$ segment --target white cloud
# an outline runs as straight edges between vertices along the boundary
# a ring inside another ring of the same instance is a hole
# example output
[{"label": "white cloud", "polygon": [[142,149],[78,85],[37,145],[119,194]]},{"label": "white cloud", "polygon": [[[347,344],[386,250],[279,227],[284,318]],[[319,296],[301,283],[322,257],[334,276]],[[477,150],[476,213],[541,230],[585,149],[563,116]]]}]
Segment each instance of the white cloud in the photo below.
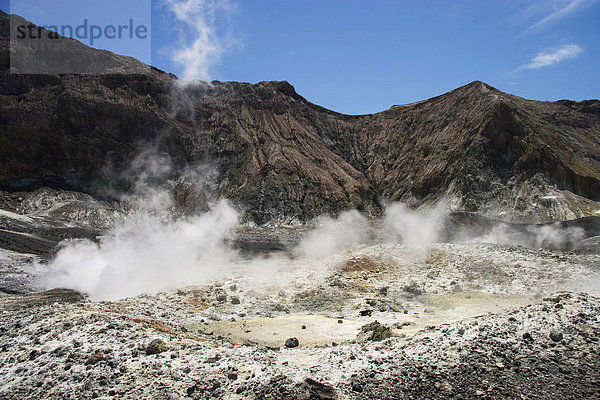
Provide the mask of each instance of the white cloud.
[{"label": "white cloud", "polygon": [[[551,13],[540,20],[536,23],[529,27],[527,31],[531,31],[539,29],[555,22],[569,15],[579,11],[597,2],[599,0],[571,0],[567,1],[563,0],[557,0],[551,1],[545,0],[541,3],[552,8],[551,9]],[[538,11],[541,8],[537,7]],[[528,9],[531,11],[531,7]]]},{"label": "white cloud", "polygon": [[518,68],[517,70],[532,69],[536,69],[553,66],[563,61],[574,58],[581,54],[584,50],[581,46],[574,44],[568,44],[549,50],[540,52],[528,63]]},{"label": "white cloud", "polygon": [[179,26],[177,28],[179,32],[179,43],[177,48],[172,51],[171,56],[173,61],[182,68],[180,74],[183,79],[190,80],[195,79],[210,80],[210,70],[220,59],[226,51],[236,42],[233,38],[230,31],[231,17],[237,9],[237,5],[228,0],[166,0],[167,9],[173,13]]}]

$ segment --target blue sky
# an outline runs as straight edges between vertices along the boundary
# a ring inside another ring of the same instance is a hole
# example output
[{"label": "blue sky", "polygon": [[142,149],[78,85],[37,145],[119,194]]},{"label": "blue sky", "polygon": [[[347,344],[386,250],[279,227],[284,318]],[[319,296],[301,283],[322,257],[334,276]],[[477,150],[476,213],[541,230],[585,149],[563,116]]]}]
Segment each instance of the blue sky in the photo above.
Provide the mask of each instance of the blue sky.
[{"label": "blue sky", "polygon": [[[600,0],[485,0],[426,1],[290,0],[151,0],[152,22],[151,64],[181,77],[254,82],[265,80],[287,80],[308,100],[339,112],[354,114],[382,111],[394,104],[409,103],[438,95],[474,80],[482,80],[502,90],[528,98],[544,100],[570,99],[579,100],[600,97]],[[136,11],[107,5],[93,15],[97,18],[113,18],[120,13],[127,17]],[[136,55],[137,45],[122,44],[118,52]],[[97,46],[113,50],[114,42],[106,41]],[[0,0],[1,8],[6,10],[7,0]],[[23,16],[37,23],[36,16]],[[148,5],[150,0],[134,0]]]}]

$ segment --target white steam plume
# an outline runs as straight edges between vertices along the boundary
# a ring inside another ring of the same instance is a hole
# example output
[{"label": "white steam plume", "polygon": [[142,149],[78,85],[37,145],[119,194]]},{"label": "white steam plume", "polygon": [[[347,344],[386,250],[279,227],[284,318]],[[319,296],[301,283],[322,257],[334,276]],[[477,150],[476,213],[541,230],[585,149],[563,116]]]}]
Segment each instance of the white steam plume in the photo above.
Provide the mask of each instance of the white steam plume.
[{"label": "white steam plume", "polygon": [[210,70],[221,58],[225,52],[237,42],[231,33],[230,24],[231,15],[236,11],[237,4],[227,0],[166,0],[167,9],[175,16],[178,25],[179,37],[179,47],[172,51],[171,55],[174,62],[182,68],[182,79],[187,80],[199,79],[204,80],[210,80]]},{"label": "white steam plume", "polygon": [[235,254],[223,241],[230,236],[238,221],[238,213],[225,201],[221,201],[212,207],[210,211],[199,216],[178,219],[170,223],[165,223],[148,211],[144,211],[126,220],[124,224],[114,229],[98,244],[88,240],[65,243],[48,269],[48,274],[44,276],[42,285],[48,288],[63,287],[74,289],[89,294],[92,300],[110,300],[133,296],[179,286],[203,283],[231,272]]},{"label": "white steam plume", "polygon": [[318,258],[331,255],[360,244],[366,243],[369,238],[370,224],[366,217],[356,210],[349,210],[341,213],[338,218],[324,217],[319,218],[317,228],[312,231],[304,238],[300,242],[294,251],[296,255],[302,258]]},{"label": "white steam plume", "polygon": [[[155,189],[150,190],[140,183],[146,194],[136,200],[148,205],[126,219],[124,223],[112,230],[98,243],[87,240],[65,242],[48,268],[48,272],[42,279],[41,285],[45,288],[66,287],[86,293],[94,300],[112,300],[181,286],[202,284],[219,277],[241,272],[240,260],[237,254],[227,243],[238,226],[238,213],[224,200],[213,205],[209,211],[197,216],[167,220],[168,210],[159,207],[170,207],[170,196],[165,192]],[[356,210],[344,211],[338,218],[324,217],[319,218],[319,227],[310,232],[293,251],[296,257],[313,259],[329,256],[361,244],[371,244],[381,240],[408,243],[428,243],[437,239],[438,220],[432,216],[432,212],[413,211],[400,204],[389,204],[382,224],[376,225]],[[273,270],[268,260],[257,257],[244,263],[246,273],[260,274],[260,270]]]},{"label": "white steam plume", "polygon": [[362,244],[370,244],[384,242],[419,244],[433,243],[439,240],[445,214],[445,204],[441,203],[429,210],[413,210],[401,203],[391,203],[386,206],[382,221],[371,221],[356,210],[347,211],[340,214],[338,218],[322,217],[318,220],[318,226],[301,241],[295,250],[295,254],[301,257],[317,258],[332,255],[349,248]]},{"label": "white steam plume", "polygon": [[[212,280],[233,274],[244,273],[273,279],[273,272],[280,263],[290,264],[290,260],[279,256],[275,259],[257,257],[243,261],[228,243],[239,226],[237,212],[224,200],[213,204],[208,212],[192,217],[173,218],[167,209],[159,207],[170,207],[169,195],[153,188],[137,199],[149,205],[126,219],[124,223],[111,231],[98,243],[86,240],[65,242],[40,283],[44,288],[65,287],[88,293],[93,300],[112,300],[181,286],[205,284]],[[309,232],[293,251],[295,257],[311,259],[329,256],[357,246],[386,242],[418,244],[427,244],[442,240],[447,207],[443,204],[427,210],[413,210],[400,203],[390,203],[385,207],[383,218],[373,221],[355,210],[343,212],[337,218],[320,217],[318,227]],[[486,234],[475,238],[464,236],[461,241],[487,242],[524,245],[532,247],[562,246],[565,241],[572,242],[582,239],[585,235],[581,228],[562,228],[558,225],[550,226],[534,226],[518,231],[504,224],[498,224]]]},{"label": "white steam plume", "polygon": [[385,209],[383,222],[387,237],[387,241],[415,244],[424,244],[436,242],[440,240],[440,234],[446,215],[446,203],[438,203],[434,208],[427,210],[412,210],[404,204],[400,203],[390,203]]},{"label": "white steam plume", "polygon": [[562,227],[558,224],[534,226],[530,226],[522,231],[516,231],[508,225],[503,223],[500,223],[496,225],[487,233],[477,237],[465,238],[466,242],[481,242],[508,245],[520,245],[532,248],[550,248],[559,249],[564,248],[566,244],[579,242],[585,238],[585,230],[580,227]]}]

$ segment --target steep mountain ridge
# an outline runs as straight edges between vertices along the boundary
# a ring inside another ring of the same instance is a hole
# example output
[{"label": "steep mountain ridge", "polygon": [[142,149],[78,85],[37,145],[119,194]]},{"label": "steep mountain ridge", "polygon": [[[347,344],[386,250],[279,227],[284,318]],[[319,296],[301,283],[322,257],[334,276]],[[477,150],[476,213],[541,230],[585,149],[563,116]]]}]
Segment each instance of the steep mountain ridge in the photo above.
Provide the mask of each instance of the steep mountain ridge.
[{"label": "steep mountain ridge", "polygon": [[[183,84],[174,76],[149,68],[147,74],[73,75],[21,75],[9,73],[9,16],[0,13],[0,99],[0,187],[13,191],[44,186],[88,192],[101,197],[110,197],[114,191],[129,191],[136,178],[128,165],[141,153],[159,154],[171,160],[172,170],[157,180],[180,176],[187,166],[209,165],[214,172],[208,185],[216,196],[228,197],[242,209],[245,217],[259,224],[295,220],[304,221],[323,213],[334,213],[353,207],[375,216],[380,210],[381,201],[402,201],[418,207],[444,200],[453,211],[468,211],[503,220],[534,223],[565,220],[598,214],[600,197],[600,101],[578,101],[538,102],[510,95],[477,81],[442,95],[416,103],[393,107],[380,113],[356,116],[339,114],[308,102],[288,82],[262,82],[254,85],[234,82],[196,82]],[[205,187],[191,180],[175,198],[187,208],[194,210]],[[102,59],[102,65],[115,72],[125,62],[123,57],[85,47],[85,52]],[[11,51],[31,51],[26,47]]]},{"label": "steep mountain ridge", "polygon": [[[405,106],[397,106],[376,116],[376,121],[362,128],[354,142],[371,144],[371,148],[361,151],[367,157],[362,162],[368,166],[365,173],[374,181],[380,182],[380,191],[394,199],[421,200],[426,197],[452,194],[463,197],[463,202],[477,195],[493,192],[494,188],[504,189],[535,178],[536,174],[541,174],[541,179],[551,186],[597,200],[600,193],[597,156],[600,150],[598,145],[599,119],[594,111],[600,107],[598,102],[586,102],[592,113],[575,113],[558,103],[536,102],[503,93],[481,82],[474,82],[447,94],[422,102]],[[554,124],[552,119],[562,115],[566,123]],[[577,124],[574,130],[568,123]]]}]

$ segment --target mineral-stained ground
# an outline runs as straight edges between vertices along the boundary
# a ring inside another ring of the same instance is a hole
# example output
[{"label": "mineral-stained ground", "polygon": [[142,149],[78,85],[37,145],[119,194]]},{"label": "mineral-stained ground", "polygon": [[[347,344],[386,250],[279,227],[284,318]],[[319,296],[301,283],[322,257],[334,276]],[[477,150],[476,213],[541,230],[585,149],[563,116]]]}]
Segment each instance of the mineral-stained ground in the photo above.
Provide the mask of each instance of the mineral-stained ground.
[{"label": "mineral-stained ground", "polygon": [[[418,245],[383,244],[357,247],[315,261],[273,257],[264,261],[261,272],[242,263],[230,276],[204,284],[114,301],[95,302],[74,291],[58,289],[37,293],[3,295],[0,299],[0,399],[44,398],[59,399],[112,398],[143,399],[265,398],[282,399],[524,398],[528,399],[593,398],[600,397],[600,298],[600,256],[488,244],[467,243]],[[4,261],[17,254],[3,250]],[[40,272],[32,268],[30,277]]]}]

